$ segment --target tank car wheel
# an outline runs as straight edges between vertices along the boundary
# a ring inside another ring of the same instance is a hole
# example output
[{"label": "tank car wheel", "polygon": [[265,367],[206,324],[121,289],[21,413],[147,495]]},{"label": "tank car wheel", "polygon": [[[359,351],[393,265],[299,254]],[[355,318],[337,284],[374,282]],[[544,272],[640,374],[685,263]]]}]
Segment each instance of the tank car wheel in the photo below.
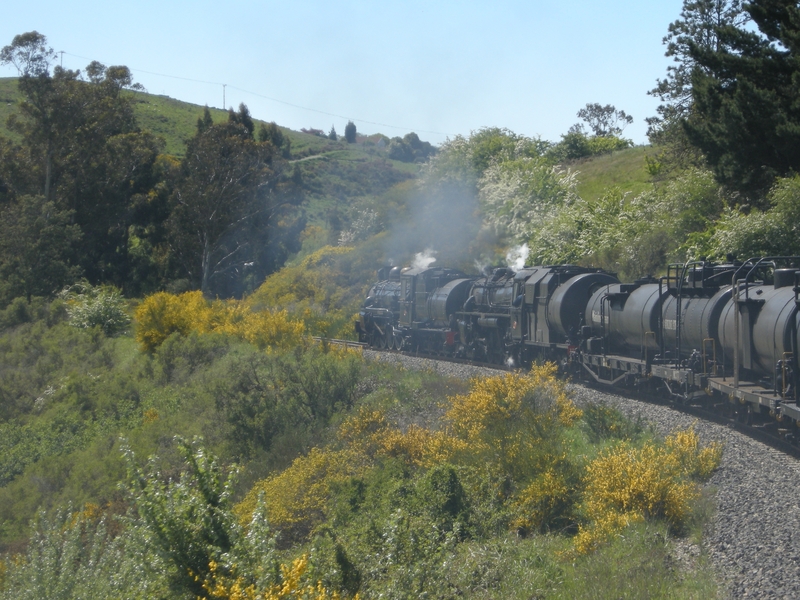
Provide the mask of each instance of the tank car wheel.
[{"label": "tank car wheel", "polygon": [[753,412],[751,407],[749,405],[741,407],[737,410],[737,420],[741,423],[748,426],[752,425],[753,421]]}]

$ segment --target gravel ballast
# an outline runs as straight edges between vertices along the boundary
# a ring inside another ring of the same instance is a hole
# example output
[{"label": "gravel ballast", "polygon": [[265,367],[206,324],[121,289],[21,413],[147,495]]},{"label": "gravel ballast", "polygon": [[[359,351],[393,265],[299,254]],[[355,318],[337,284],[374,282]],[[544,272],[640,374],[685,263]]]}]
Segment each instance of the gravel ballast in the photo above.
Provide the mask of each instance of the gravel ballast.
[{"label": "gravel ballast", "polygon": [[[715,489],[717,511],[704,538],[705,549],[710,557],[726,598],[800,598],[800,508],[797,501],[800,488],[800,462],[726,426],[704,421],[664,406],[642,402],[573,384],[570,389],[577,404],[601,401],[616,406],[631,418],[641,417],[663,435],[694,424],[703,444],[718,441],[724,443],[724,452],[721,465],[707,484]],[[466,378],[499,373],[491,369],[405,356],[394,353],[377,353],[365,350],[365,356],[398,363],[409,369],[432,369],[448,376]]]}]

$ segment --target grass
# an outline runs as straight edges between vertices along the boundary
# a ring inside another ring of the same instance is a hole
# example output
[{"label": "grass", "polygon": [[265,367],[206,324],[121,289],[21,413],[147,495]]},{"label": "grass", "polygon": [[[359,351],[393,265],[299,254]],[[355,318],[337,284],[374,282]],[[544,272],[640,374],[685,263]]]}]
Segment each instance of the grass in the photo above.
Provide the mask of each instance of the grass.
[{"label": "grass", "polygon": [[597,157],[582,161],[577,161],[568,165],[570,169],[578,171],[578,192],[581,197],[587,200],[599,199],[609,187],[618,187],[635,195],[652,188],[651,177],[646,168],[645,157],[650,150],[646,145],[632,148]]},{"label": "grass", "polygon": [[562,584],[549,597],[562,599],[579,598],[588,600],[645,599],[705,599],[719,597],[713,573],[706,556],[701,555],[694,561],[679,559],[676,546],[678,541],[669,537],[663,525],[648,523],[630,527],[610,543],[594,553],[581,558],[564,568]]}]

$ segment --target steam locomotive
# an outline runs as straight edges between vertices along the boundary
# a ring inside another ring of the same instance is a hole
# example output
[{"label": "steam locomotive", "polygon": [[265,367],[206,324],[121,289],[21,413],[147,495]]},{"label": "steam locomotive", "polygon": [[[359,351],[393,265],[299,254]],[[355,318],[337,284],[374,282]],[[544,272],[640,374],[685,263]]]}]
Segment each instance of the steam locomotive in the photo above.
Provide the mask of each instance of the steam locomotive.
[{"label": "steam locomotive", "polygon": [[718,264],[702,260],[670,265],[665,276],[621,283],[613,273],[572,265],[529,266],[516,270],[500,266],[480,276],[469,276],[458,270],[438,267],[381,269],[362,306],[356,326],[359,340],[377,349],[391,349],[484,362],[524,366],[538,359],[555,360],[571,375],[607,385],[662,389],[678,401],[708,403],[734,412],[740,419],[750,422],[755,414],[768,414],[788,424],[800,425],[797,378],[800,371],[800,257],[762,257]]}]

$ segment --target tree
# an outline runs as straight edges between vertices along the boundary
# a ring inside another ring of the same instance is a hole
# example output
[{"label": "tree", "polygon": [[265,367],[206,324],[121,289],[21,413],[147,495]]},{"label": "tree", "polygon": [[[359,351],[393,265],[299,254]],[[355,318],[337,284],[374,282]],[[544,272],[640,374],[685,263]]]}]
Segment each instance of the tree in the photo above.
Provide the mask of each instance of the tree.
[{"label": "tree", "polygon": [[328,138],[334,141],[336,141],[338,138],[336,131],[334,126],[332,125],[331,129],[328,135]]},{"label": "tree", "polygon": [[262,123],[259,129],[258,138],[258,142],[269,142],[277,149],[282,150],[282,154],[285,158],[289,158],[290,147],[289,138],[285,136],[274,121],[266,125]]},{"label": "tree", "polygon": [[[59,102],[58,85],[61,81],[54,81],[49,72],[50,62],[55,59],[55,53],[52,48],[48,47],[46,37],[34,31],[14,36],[11,44],[0,49],[0,64],[16,66],[19,74],[19,88],[23,95],[24,99],[20,106],[22,113],[29,118],[30,124],[27,128],[12,117],[9,121],[10,128],[26,136],[33,150],[37,145],[43,158],[44,170],[44,188],[33,193],[43,193],[46,199],[50,199],[50,190],[52,178],[52,161],[59,127],[64,130],[63,123],[69,112],[64,110],[63,102]],[[77,77],[74,73],[61,71],[59,80],[64,80]]]},{"label": "tree", "polygon": [[719,29],[726,26],[743,27],[749,20],[749,15],[744,11],[741,0],[684,0],[680,18],[669,25],[667,35],[662,39],[667,48],[665,56],[672,58],[675,64],[668,67],[666,78],[657,80],[657,86],[647,93],[658,98],[664,103],[656,109],[660,117],[648,118],[651,129],[688,117],[692,103],[691,82],[692,70],[698,66],[691,52],[692,46],[719,51],[723,49],[724,40],[718,34]]},{"label": "tree", "polygon": [[607,105],[603,106],[598,103],[587,103],[586,107],[579,110],[577,116],[587,123],[594,136],[601,137],[619,137],[627,125],[633,122],[633,118],[621,110],[617,110],[613,105]]},{"label": "tree", "polygon": [[80,259],[85,275],[93,282],[109,281],[121,286],[129,279],[131,268],[128,249],[129,231],[132,226],[149,227],[153,212],[143,198],[156,184],[153,166],[162,144],[153,134],[139,132],[134,113],[132,96],[124,91],[141,89],[125,66],[107,67],[95,61],[87,65],[85,81],[79,71],[64,70],[56,65],[50,73],[50,63],[56,55],[46,44],[46,37],[36,32],[18,35],[0,53],[0,62],[16,65],[20,74],[18,83],[22,98],[17,112],[8,119],[9,128],[20,136],[21,143],[14,147],[0,148],[5,163],[0,172],[4,187],[11,190],[11,195],[40,195],[63,211],[70,211],[72,221],[81,228],[84,246]]},{"label": "tree", "polygon": [[259,189],[271,175],[267,163],[271,156],[271,145],[257,144],[251,139],[247,128],[230,120],[225,124],[214,125],[199,133],[188,143],[186,156],[182,164],[182,175],[173,196],[173,208],[168,223],[171,234],[171,246],[186,273],[204,293],[208,293],[214,279],[241,263],[246,242],[236,235],[244,224],[258,213],[257,198]]},{"label": "tree", "polygon": [[167,224],[171,248],[183,272],[207,295],[230,296],[237,292],[235,282],[240,283],[248,271],[266,275],[267,261],[263,255],[264,249],[269,248],[270,223],[283,209],[300,202],[296,182],[283,174],[284,163],[276,156],[276,147],[270,141],[256,142],[241,117],[249,112],[240,108],[239,115],[223,123],[201,130],[190,140],[171,202],[172,208]]},{"label": "tree", "polygon": [[[198,118],[196,126],[197,131],[200,132],[205,131],[213,125],[213,119],[208,108],[207,104],[204,108],[203,116]],[[263,123],[262,126],[263,129]]]},{"label": "tree", "polygon": [[253,121],[248,108],[244,103],[240,103],[238,113],[231,108],[229,110],[229,121],[243,126],[247,130],[249,135],[252,136],[255,129],[255,125]]},{"label": "tree", "polygon": [[352,121],[348,121],[348,122],[345,128],[345,138],[348,143],[356,143],[356,136],[357,132],[356,129],[356,125]]},{"label": "tree", "polygon": [[76,260],[75,246],[81,237],[80,229],[70,222],[71,213],[59,210],[56,205],[40,196],[23,196],[0,209],[0,222],[4,223],[0,231],[0,276],[3,282],[0,288],[0,306],[16,297],[24,295],[29,303],[33,296],[49,296],[76,280],[81,272]]},{"label": "tree", "polygon": [[52,48],[48,47],[46,37],[36,31],[32,31],[14,36],[11,44],[2,48],[0,52],[0,64],[12,64],[18,71],[20,77],[37,77],[48,74],[50,62],[55,59],[56,54]]},{"label": "tree", "polygon": [[760,30],[729,24],[714,28],[721,42],[714,49],[694,42],[689,43],[690,54],[695,63],[692,73],[692,87],[693,109],[691,117],[684,122],[689,140],[704,153],[718,181],[753,198],[762,196],[777,177],[800,170],[800,105],[796,102],[800,91],[800,9],[795,2],[786,0],[754,0],[745,9]]},{"label": "tree", "polygon": [[722,49],[724,41],[718,34],[719,28],[725,26],[743,27],[749,20],[749,15],[744,11],[741,0],[684,0],[680,18],[669,25],[668,34],[662,39],[667,48],[665,55],[673,59],[674,63],[668,67],[666,77],[658,80],[655,88],[649,91],[649,95],[657,97],[661,102],[657,109],[657,116],[647,117],[649,139],[652,144],[663,148],[656,161],[662,171],[674,168],[682,169],[689,166],[701,166],[704,162],[702,155],[689,141],[682,123],[691,116],[693,102],[692,95],[692,70],[698,66],[691,53],[691,45],[718,51]]}]

